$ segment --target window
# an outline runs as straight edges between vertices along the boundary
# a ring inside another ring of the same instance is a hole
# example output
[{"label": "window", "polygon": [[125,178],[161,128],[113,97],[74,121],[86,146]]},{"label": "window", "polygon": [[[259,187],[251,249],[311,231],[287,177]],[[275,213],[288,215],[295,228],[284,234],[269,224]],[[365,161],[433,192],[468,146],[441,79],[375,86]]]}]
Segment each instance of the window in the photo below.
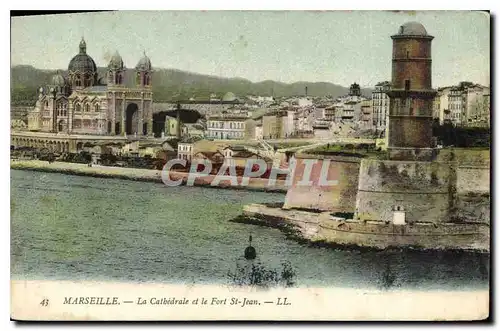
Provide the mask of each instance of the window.
[{"label": "window", "polygon": [[75,111],[77,112],[81,112],[81,105],[80,104],[76,104]]},{"label": "window", "polygon": [[75,85],[78,87],[82,86],[82,83],[81,78],[78,74],[75,79]]},{"label": "window", "polygon": [[83,86],[91,86],[92,84],[92,76],[88,74],[86,74],[85,77],[85,83],[84,81],[85,85]]},{"label": "window", "polygon": [[90,106],[87,102],[87,104],[85,104],[85,112],[89,112],[90,110]]},{"label": "window", "polygon": [[406,91],[410,90],[410,80],[405,80],[405,89]]},{"label": "window", "polygon": [[95,112],[99,112],[99,104],[95,104],[94,109]]}]

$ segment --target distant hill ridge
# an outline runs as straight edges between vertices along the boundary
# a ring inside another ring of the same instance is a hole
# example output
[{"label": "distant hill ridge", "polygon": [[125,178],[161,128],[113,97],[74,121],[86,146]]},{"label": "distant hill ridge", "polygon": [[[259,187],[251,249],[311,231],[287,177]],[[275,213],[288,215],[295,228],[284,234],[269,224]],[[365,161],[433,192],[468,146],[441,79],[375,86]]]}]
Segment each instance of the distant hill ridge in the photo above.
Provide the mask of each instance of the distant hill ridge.
[{"label": "distant hill ridge", "polygon": [[[309,96],[318,97],[330,95],[336,97],[348,94],[348,88],[327,82],[296,82],[289,84],[269,80],[254,82],[241,78],[227,78],[193,73],[175,69],[169,69],[155,68],[153,79],[153,97],[156,102],[164,102],[176,99],[188,99],[192,97],[201,100],[207,100],[211,93],[216,93],[220,96],[227,92],[232,92],[239,96],[245,96],[249,94],[267,96],[272,94],[276,97],[283,97],[304,95],[306,86]],[[43,70],[29,65],[16,65],[11,68],[11,104],[33,104],[36,100],[36,89],[49,83],[51,78],[58,70]],[[99,77],[105,77],[106,68],[98,68]],[[362,94],[370,97],[372,89],[362,89]],[[135,69],[126,69],[128,74]],[[65,74],[67,70],[59,70]]]}]

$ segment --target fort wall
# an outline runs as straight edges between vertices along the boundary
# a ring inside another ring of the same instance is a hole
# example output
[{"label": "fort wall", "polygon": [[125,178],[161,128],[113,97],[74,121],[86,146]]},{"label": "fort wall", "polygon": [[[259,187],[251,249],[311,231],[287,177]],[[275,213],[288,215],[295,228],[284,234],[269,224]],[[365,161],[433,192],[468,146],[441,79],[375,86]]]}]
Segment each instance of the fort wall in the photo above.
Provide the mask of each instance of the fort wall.
[{"label": "fort wall", "polygon": [[444,250],[470,250],[484,252],[489,252],[489,226],[482,224],[465,224],[443,223],[438,224],[417,222],[411,225],[396,225],[391,223],[355,220],[333,217],[328,213],[317,213],[302,211],[293,211],[256,204],[244,206],[244,214],[251,219],[249,222],[255,225],[256,219],[260,225],[280,228],[296,237],[310,242],[338,246],[353,246],[378,249],[396,248]]},{"label": "fort wall", "polygon": [[392,161],[385,160],[363,159],[359,174],[359,183],[356,204],[356,218],[363,220],[376,220],[392,222],[393,210],[398,207],[405,211],[407,222],[449,222],[450,190],[453,184],[453,173],[452,168],[449,164],[433,162]]},{"label": "fort wall", "polygon": [[[301,208],[318,210],[336,212],[352,212],[355,204],[358,184],[360,159],[356,158],[298,155],[296,158],[296,166],[292,184],[288,190],[285,201],[284,208]],[[314,160],[317,162],[312,166],[311,177],[312,185],[301,185],[300,183],[304,177],[304,172],[307,160]],[[338,180],[337,185],[321,185],[320,180],[321,170],[325,162],[329,162],[328,169],[328,174],[325,180]]]}]

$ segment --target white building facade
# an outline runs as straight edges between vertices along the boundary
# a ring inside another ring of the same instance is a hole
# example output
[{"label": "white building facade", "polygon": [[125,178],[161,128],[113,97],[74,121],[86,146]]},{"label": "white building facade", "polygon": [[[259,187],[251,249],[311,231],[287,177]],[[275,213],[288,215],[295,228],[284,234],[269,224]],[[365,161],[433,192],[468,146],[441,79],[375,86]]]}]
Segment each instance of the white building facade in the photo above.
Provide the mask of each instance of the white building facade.
[{"label": "white building facade", "polygon": [[216,139],[245,139],[245,122],[248,118],[246,116],[224,115],[216,115],[208,118],[207,125],[207,138]]},{"label": "white building facade", "polygon": [[375,85],[375,88],[372,94],[373,124],[377,130],[381,131],[385,130],[388,122],[389,108],[390,100],[386,93],[390,90],[390,83],[387,81],[381,82]]}]

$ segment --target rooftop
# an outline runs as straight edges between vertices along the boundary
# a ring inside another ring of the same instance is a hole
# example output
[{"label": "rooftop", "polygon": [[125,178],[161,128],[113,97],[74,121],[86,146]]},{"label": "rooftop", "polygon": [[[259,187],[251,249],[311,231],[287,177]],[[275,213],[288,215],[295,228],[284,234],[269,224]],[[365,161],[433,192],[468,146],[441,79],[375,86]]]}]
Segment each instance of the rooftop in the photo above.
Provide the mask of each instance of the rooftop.
[{"label": "rooftop", "polygon": [[432,38],[432,36],[428,35],[428,34],[425,28],[421,23],[412,21],[413,22],[408,22],[400,26],[397,34],[392,36],[393,38],[404,37],[417,37]]}]

